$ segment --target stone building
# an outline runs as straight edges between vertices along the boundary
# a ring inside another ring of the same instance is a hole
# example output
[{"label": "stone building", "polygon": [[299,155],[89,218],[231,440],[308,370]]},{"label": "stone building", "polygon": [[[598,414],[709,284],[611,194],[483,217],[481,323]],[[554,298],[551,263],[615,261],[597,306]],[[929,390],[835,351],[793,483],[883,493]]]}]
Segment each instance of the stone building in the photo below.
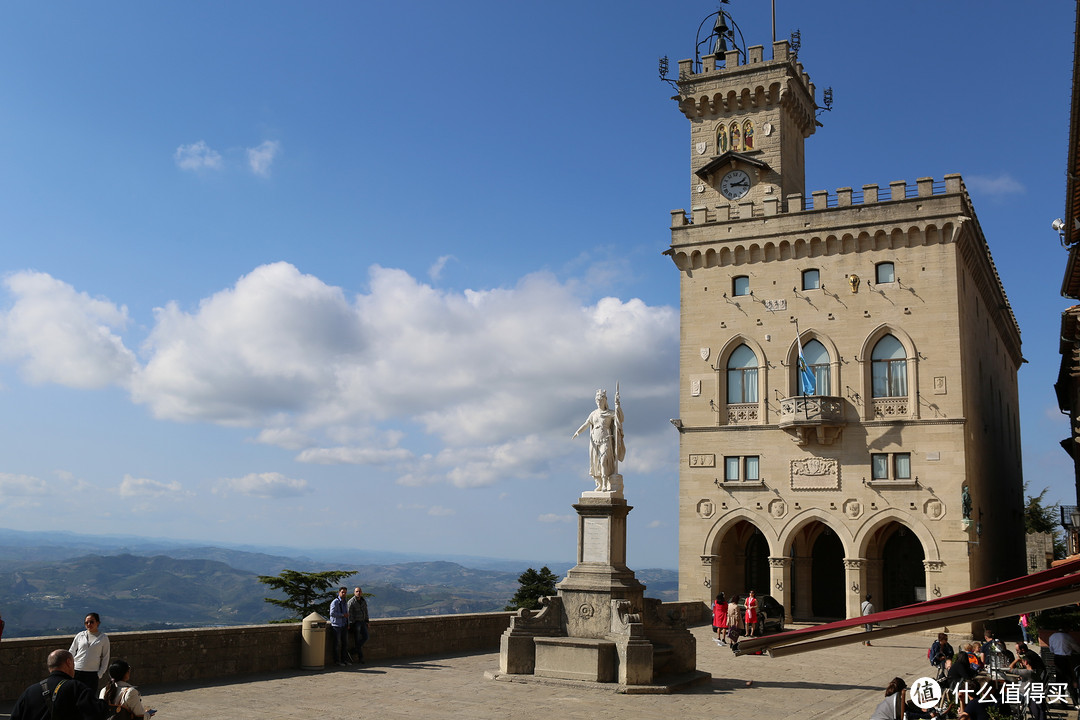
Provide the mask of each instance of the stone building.
[{"label": "stone building", "polygon": [[680,599],[710,601],[718,592],[770,594],[785,605],[788,619],[855,617],[867,592],[879,610],[965,590],[1025,573],[1025,554],[1017,373],[1022,360],[1019,330],[961,176],[805,193],[804,141],[817,129],[815,87],[786,42],[773,42],[770,61],[761,46],[679,62],[678,107],[690,122],[689,171],[692,212],[672,211],[670,256],[681,277],[680,417],[672,421],[680,431]]}]

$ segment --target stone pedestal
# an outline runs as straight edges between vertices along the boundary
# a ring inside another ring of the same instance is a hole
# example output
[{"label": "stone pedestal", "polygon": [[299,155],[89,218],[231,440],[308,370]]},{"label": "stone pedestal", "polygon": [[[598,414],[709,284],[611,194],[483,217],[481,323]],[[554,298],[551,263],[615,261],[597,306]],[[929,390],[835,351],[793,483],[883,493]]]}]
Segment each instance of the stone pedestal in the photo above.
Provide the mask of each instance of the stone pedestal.
[{"label": "stone pedestal", "polygon": [[661,601],[644,597],[645,588],[626,565],[626,522],[631,508],[621,495],[621,475],[611,492],[585,492],[574,507],[578,514],[578,562],[557,586],[558,596],[543,598],[540,613],[520,610],[501,640],[500,671],[490,675],[497,679],[520,679],[530,676],[591,683],[616,683],[624,692],[662,692],[711,677],[696,670],[696,643],[682,618],[661,612]]},{"label": "stone pedestal", "polygon": [[610,634],[612,625],[611,600],[627,600],[633,612],[640,612],[645,589],[626,565],[626,520],[631,508],[623,498],[612,497],[613,493],[591,493],[584,494],[578,503],[573,506],[578,513],[578,550],[577,565],[568,571],[566,578],[556,587],[563,602],[564,620],[568,636],[602,638]]}]

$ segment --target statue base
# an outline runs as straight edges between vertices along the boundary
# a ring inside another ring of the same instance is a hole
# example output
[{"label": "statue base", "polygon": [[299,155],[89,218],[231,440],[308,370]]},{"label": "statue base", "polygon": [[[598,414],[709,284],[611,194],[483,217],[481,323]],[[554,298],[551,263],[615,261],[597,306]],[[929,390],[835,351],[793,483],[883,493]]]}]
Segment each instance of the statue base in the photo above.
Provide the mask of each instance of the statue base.
[{"label": "statue base", "polygon": [[675,686],[664,678],[708,679],[710,675],[696,671],[696,642],[680,612],[661,612],[661,600],[644,597],[645,588],[626,565],[626,520],[631,508],[621,496],[622,479],[619,475],[619,490],[582,493],[579,503],[573,506],[578,514],[578,562],[557,587],[558,596],[542,598],[539,614],[520,609],[501,639],[500,669],[494,678],[522,680],[522,676],[613,684],[622,692],[663,691]]}]

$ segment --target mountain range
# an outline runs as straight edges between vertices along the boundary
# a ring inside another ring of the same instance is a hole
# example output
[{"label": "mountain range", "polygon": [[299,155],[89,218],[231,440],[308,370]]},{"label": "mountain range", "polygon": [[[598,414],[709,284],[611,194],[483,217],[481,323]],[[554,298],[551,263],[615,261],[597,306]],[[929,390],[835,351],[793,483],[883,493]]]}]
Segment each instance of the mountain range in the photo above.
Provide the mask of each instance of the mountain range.
[{"label": "mountain range", "polygon": [[[5,622],[5,638],[77,633],[87,611],[101,614],[103,630],[113,631],[256,624],[282,619],[284,611],[263,601],[273,591],[258,581],[257,575],[275,575],[285,569],[304,571],[353,570],[357,572],[341,583],[348,586],[363,585],[374,618],[494,611],[502,610],[518,587],[517,576],[528,567],[539,567],[545,563],[478,558],[464,559],[481,567],[472,567],[449,560],[407,560],[399,553],[308,551],[304,555],[271,553],[257,548],[238,549],[126,537],[85,536],[62,533],[28,533],[0,529],[0,612]],[[647,595],[670,601],[677,595],[677,574],[669,570],[645,569],[635,573],[649,588]],[[561,578],[572,564],[546,563]]]}]

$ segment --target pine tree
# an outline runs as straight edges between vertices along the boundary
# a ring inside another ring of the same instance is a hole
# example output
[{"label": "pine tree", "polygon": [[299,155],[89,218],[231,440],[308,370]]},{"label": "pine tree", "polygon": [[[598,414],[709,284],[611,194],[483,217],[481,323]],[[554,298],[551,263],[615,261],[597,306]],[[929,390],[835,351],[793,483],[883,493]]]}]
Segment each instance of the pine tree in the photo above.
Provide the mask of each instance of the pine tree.
[{"label": "pine tree", "polygon": [[284,600],[275,598],[263,598],[267,602],[281,607],[290,611],[290,617],[277,622],[298,622],[312,612],[317,612],[325,617],[329,617],[329,606],[337,592],[330,589],[346,577],[353,575],[356,571],[346,571],[302,572],[285,569],[277,576],[258,576],[258,580],[272,588],[281,591],[288,597]]},{"label": "pine tree", "polygon": [[532,568],[529,568],[519,576],[518,581],[520,586],[508,605],[504,608],[508,610],[517,610],[523,608],[534,610],[540,607],[539,601],[541,597],[556,595],[556,590],[555,586],[558,580],[558,576],[551,572],[545,565],[539,572]]}]

